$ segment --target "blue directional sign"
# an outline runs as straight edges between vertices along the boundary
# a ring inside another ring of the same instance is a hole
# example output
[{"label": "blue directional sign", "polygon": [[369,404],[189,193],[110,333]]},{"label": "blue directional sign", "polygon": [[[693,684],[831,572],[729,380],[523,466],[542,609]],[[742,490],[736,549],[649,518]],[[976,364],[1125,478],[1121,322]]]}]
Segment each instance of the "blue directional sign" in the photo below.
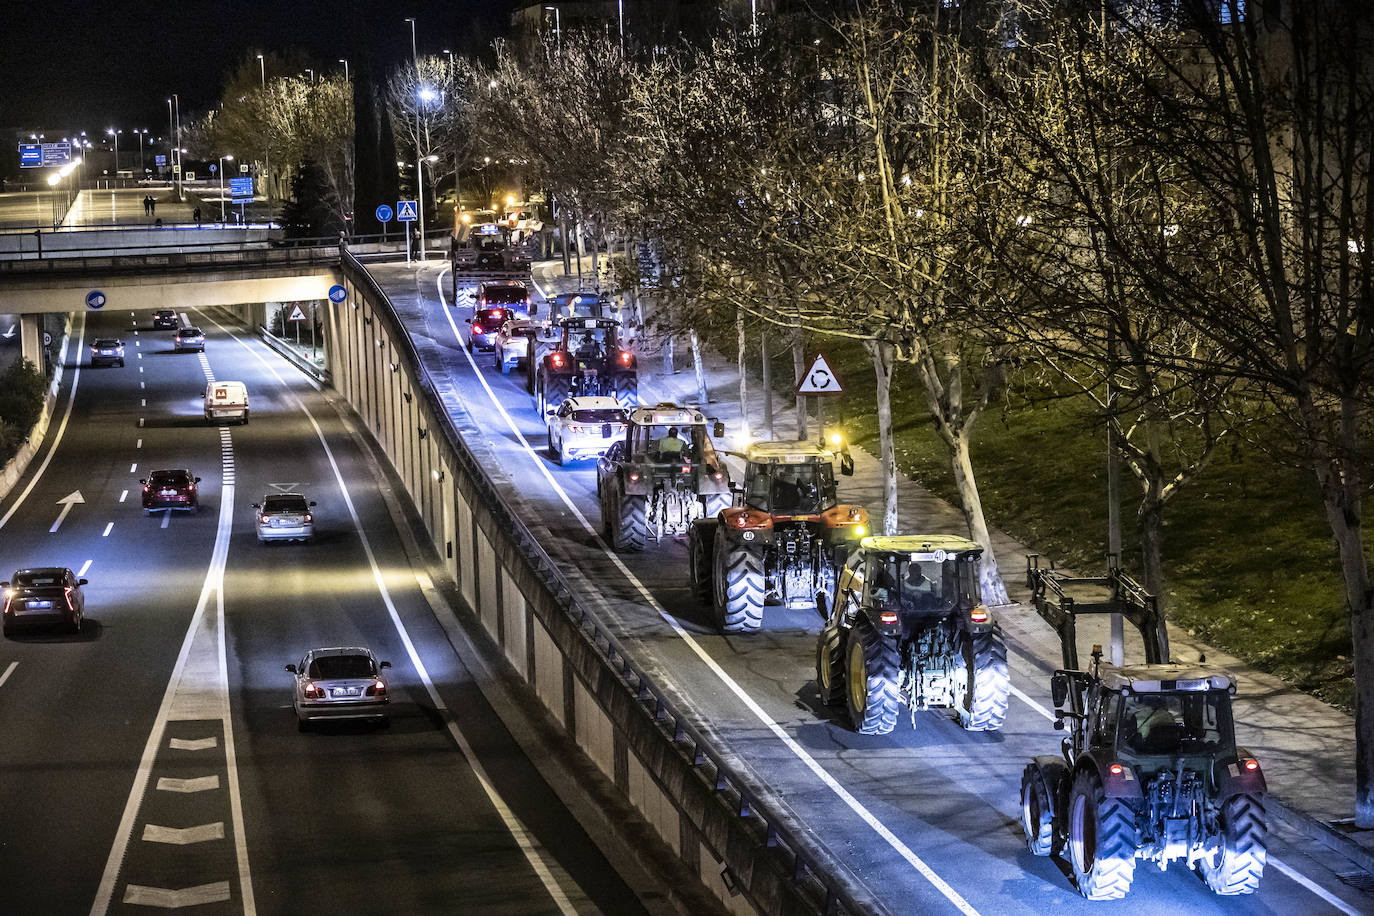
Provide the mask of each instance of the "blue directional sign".
[{"label": "blue directional sign", "polygon": [[347,296],[347,290],[341,285],[332,285],[328,292],[328,297],[332,302],[339,303],[344,302]]},{"label": "blue directional sign", "polygon": [[230,178],[231,197],[253,197],[253,181],[251,177],[248,178]]},{"label": "blue directional sign", "polygon": [[33,168],[42,166],[42,148],[41,144],[33,143],[19,143],[20,166],[23,168]]},{"label": "blue directional sign", "polygon": [[394,214],[392,209],[389,205],[381,204],[375,209],[375,216],[378,221],[384,223],[390,222],[393,218]]},{"label": "blue directional sign", "polygon": [[98,310],[104,307],[107,301],[106,295],[101,290],[92,290],[85,296],[85,303],[87,307],[93,310]]},{"label": "blue directional sign", "polygon": [[164,154],[157,154],[155,157],[155,164],[160,167],[165,167],[167,164],[167,156]]},{"label": "blue directional sign", "polygon": [[413,221],[417,220],[417,206],[415,201],[401,200],[397,202],[397,212],[396,219],[399,221]]},{"label": "blue directional sign", "polygon": [[42,143],[42,165],[47,166],[59,166],[69,164],[71,160],[71,145],[68,141],[59,143]]}]

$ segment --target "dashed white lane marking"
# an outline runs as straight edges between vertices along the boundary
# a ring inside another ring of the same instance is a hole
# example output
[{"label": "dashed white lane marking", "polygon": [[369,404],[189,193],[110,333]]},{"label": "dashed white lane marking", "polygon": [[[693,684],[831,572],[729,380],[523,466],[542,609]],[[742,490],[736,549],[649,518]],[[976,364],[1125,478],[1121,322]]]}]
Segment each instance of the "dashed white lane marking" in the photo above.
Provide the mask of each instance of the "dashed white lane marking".
[{"label": "dashed white lane marking", "polygon": [[141,399],[141,403],[140,406],[142,407],[146,407],[147,403],[146,398],[145,399]]},{"label": "dashed white lane marking", "polygon": [[174,750],[196,751],[211,749],[219,745],[217,736],[210,736],[210,737],[199,739],[170,738],[169,747]]},{"label": "dashed white lane marking", "polygon": [[146,823],[142,839],[148,842],[156,842],[174,845],[187,845],[225,838],[223,821],[183,828],[171,828]]},{"label": "dashed white lane marking", "polygon": [[169,909],[181,909],[230,899],[230,889],[228,880],[176,890],[128,884],[123,903]]},{"label": "dashed white lane marking", "polygon": [[[141,342],[137,341],[135,343],[136,348],[140,347],[141,346]],[[140,356],[141,358],[141,353]]]},{"label": "dashed white lane marking", "polygon": [[109,522],[102,533],[102,537],[108,537],[113,527],[113,522]]},{"label": "dashed white lane marking", "polygon": [[12,661],[6,668],[2,675],[0,673],[0,687],[2,687],[17,667],[18,665],[18,661]]},{"label": "dashed white lane marking", "polygon": [[123,503],[126,499],[129,491],[126,489],[121,492],[118,502]]},{"label": "dashed white lane marking", "polygon": [[140,387],[141,389],[145,388],[145,383],[141,381],[140,383]]},{"label": "dashed white lane marking", "polygon": [[144,372],[144,367],[140,366],[139,367],[139,372],[142,373]]},{"label": "dashed white lane marking", "polygon": [[143,441],[140,437],[136,442],[136,449],[141,449]]},{"label": "dashed white lane marking", "polygon": [[450,735],[467,761],[483,790],[556,906],[564,916],[575,916],[576,909],[562,887],[544,862],[538,841],[505,802],[491,781],[480,759],[439,694],[400,617],[338,464],[321,427],[311,411],[291,390],[276,368],[234,333],[207,315],[207,322],[218,327],[238,343],[276,378],[310,423],[324,451],[370,566],[375,584],[396,630],[433,706],[440,714]]},{"label": "dashed white lane marking", "polygon": [[143,428],[145,424],[145,418],[140,417],[138,423],[138,428]]},{"label": "dashed white lane marking", "polygon": [[92,560],[88,559],[80,568],[77,574],[78,578],[85,576],[92,564]]},{"label": "dashed white lane marking", "polygon": [[137,468],[137,463],[136,463],[131,464],[131,465],[129,473],[135,473]]},{"label": "dashed white lane marking", "polygon": [[159,528],[164,529],[168,528],[172,510],[168,509],[163,511],[163,516]]},{"label": "dashed white lane marking", "polygon": [[[142,359],[144,355],[140,352],[136,354],[136,355],[138,359]],[[141,367],[139,371],[142,371]]]}]

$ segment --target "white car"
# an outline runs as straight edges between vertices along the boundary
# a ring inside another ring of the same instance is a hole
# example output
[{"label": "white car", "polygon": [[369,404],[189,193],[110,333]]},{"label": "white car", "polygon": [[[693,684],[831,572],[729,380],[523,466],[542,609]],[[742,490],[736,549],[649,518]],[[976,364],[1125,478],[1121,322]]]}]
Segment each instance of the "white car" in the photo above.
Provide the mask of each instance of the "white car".
[{"label": "white car", "polygon": [[509,374],[512,367],[522,363],[528,358],[530,341],[540,323],[526,319],[514,319],[505,322],[497,334],[493,345],[495,364],[502,374]]},{"label": "white car", "polygon": [[569,397],[558,408],[550,408],[546,417],[548,432],[548,447],[550,453],[561,466],[571,459],[599,457],[616,441],[625,437],[627,412],[614,397],[598,396]]},{"label": "white car", "polygon": [[256,533],[260,543],[272,540],[287,540],[308,541],[313,538],[313,514],[310,510],[317,504],[313,501],[308,501],[302,494],[288,493],[266,494],[261,503],[254,503]]},{"label": "white car", "polygon": [[307,731],[312,722],[323,720],[352,719],[368,719],[384,727],[390,723],[390,696],[387,681],[382,672],[391,666],[389,662],[380,660],[366,647],[315,648],[305,653],[299,663],[284,666],[294,677],[293,704],[301,733]]}]

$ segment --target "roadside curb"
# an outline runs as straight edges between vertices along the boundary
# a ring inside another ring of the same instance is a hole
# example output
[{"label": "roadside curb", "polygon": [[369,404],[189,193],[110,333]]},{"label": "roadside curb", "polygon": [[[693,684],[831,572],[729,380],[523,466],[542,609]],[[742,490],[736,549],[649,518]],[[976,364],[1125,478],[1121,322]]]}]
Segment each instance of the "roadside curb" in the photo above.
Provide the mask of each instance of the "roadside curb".
[{"label": "roadside curb", "polygon": [[1334,828],[1329,824],[1301,811],[1294,809],[1273,794],[1267,797],[1269,811],[1276,815],[1276,819],[1303,836],[1319,843],[1349,860],[1354,865],[1370,876],[1374,876],[1374,852]]}]

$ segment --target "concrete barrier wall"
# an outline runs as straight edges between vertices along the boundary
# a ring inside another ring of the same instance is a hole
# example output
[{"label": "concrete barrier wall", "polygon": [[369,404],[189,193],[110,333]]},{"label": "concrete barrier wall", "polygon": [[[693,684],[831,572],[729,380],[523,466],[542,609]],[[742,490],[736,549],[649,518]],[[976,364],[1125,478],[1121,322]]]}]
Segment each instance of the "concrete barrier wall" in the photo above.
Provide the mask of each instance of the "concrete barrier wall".
[{"label": "concrete barrier wall", "polygon": [[[72,320],[69,315],[64,325],[63,338],[53,376],[49,382],[40,416],[24,442],[13,457],[0,470],[0,499],[6,497],[16,484],[40,449],[45,439],[57,406],[57,395],[65,369],[66,357],[76,345],[72,337]],[[74,356],[78,364],[84,359],[84,353],[77,349]],[[84,314],[78,318],[84,325]]]},{"label": "concrete barrier wall", "polygon": [[387,455],[411,497],[439,558],[478,620],[565,730],[731,912],[747,913],[873,912],[882,908],[851,884],[838,866],[782,813],[774,814],[746,780],[737,776],[583,607],[561,574],[493,487],[454,427],[391,305],[360,263],[345,253],[342,272],[348,295],[345,304],[330,304],[326,323],[332,384],[349,402]]}]

